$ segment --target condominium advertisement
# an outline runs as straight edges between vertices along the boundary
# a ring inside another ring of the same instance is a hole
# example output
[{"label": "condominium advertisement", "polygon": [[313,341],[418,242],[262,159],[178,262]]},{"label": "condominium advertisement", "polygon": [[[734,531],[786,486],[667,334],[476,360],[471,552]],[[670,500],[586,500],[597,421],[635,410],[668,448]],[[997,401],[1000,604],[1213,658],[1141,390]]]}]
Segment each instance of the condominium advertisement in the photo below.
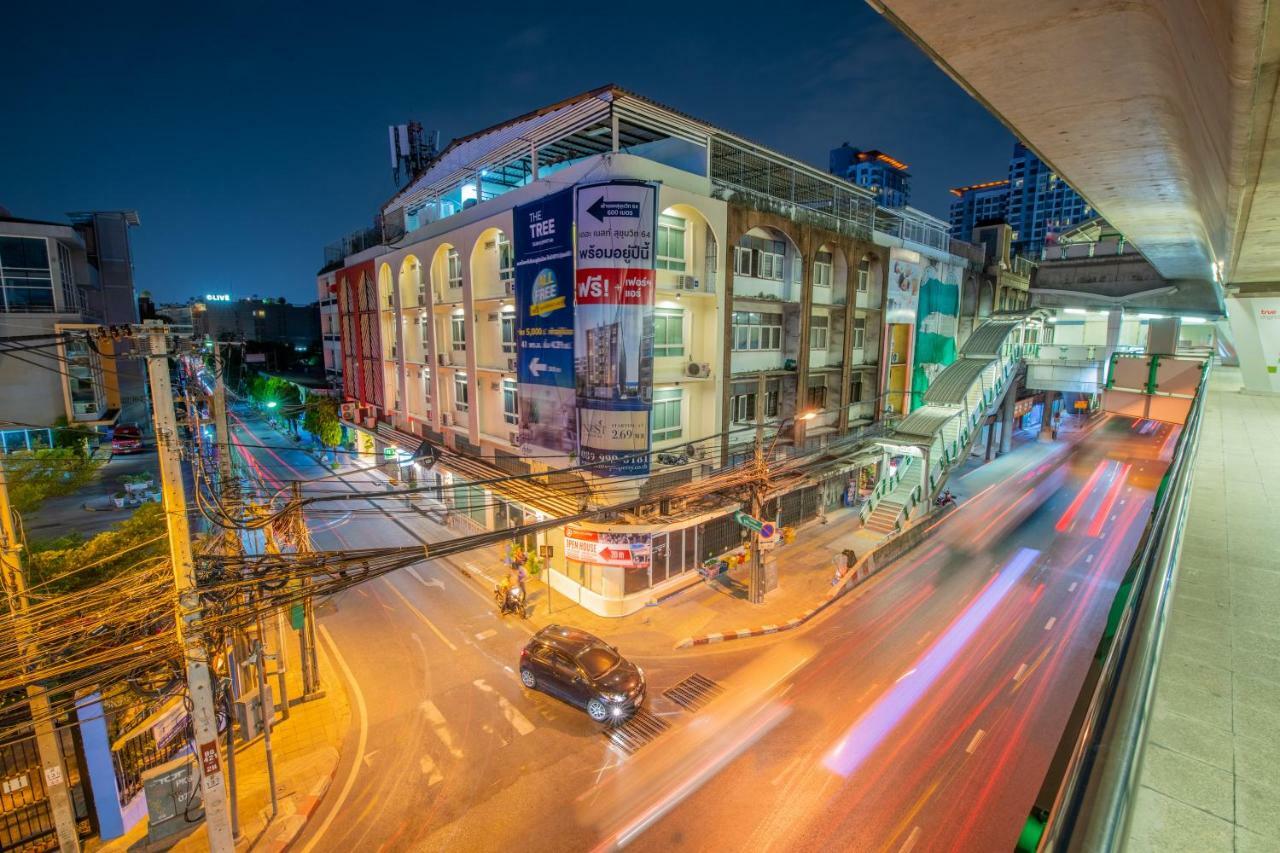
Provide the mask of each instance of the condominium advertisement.
[{"label": "condominium advertisement", "polygon": [[890,324],[915,324],[923,272],[920,253],[908,250],[893,248],[890,252],[886,312],[886,322]]},{"label": "condominium advertisement", "polygon": [[537,447],[569,455],[577,450],[577,419],[575,415],[573,257],[573,190],[567,189],[514,209],[515,288],[517,316],[517,366],[519,386],[519,443],[522,448]]},{"label": "condominium advertisement", "polygon": [[577,239],[575,360],[580,463],[605,476],[642,475],[649,474],[650,416],[652,396],[654,305],[654,239],[656,223],[656,186],[635,182],[612,182],[577,187],[576,216]]},{"label": "condominium advertisement", "polygon": [[566,526],[564,540],[564,555],[566,559],[587,563],[634,568],[648,567],[651,560],[651,533],[616,533],[585,530]]}]

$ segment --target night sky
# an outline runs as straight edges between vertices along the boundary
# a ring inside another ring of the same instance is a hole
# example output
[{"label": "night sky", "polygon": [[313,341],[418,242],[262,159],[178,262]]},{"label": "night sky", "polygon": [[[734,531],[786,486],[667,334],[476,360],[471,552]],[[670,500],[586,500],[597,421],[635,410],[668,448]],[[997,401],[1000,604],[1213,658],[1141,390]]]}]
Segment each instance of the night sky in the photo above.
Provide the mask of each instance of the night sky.
[{"label": "night sky", "polygon": [[505,4],[500,3],[260,4],[268,10],[235,4],[22,4],[6,8],[3,52],[5,129],[0,135],[0,203],[16,216],[61,221],[68,210],[133,208],[143,224],[132,232],[138,290],[149,289],[161,303],[213,291],[311,301],[325,245],[369,222],[392,192],[386,126],[415,119],[449,139],[611,82],[825,169],[828,150],[846,140],[856,147],[879,148],[911,165],[915,206],[946,218],[950,186],[1005,177],[1012,136],[861,0],[840,3]]}]

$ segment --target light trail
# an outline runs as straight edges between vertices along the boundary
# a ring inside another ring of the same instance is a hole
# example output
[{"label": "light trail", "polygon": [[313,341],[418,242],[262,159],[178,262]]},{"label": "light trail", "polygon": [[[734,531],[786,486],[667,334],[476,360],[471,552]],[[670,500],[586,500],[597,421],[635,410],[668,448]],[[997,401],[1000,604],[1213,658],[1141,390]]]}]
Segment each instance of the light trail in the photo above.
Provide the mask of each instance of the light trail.
[{"label": "light trail", "polygon": [[1106,461],[1100,461],[1092,474],[1060,518],[1055,528],[1060,533],[1066,532],[1071,526],[1084,503],[1094,487],[1098,479],[1110,464]]},{"label": "light trail", "polygon": [[1131,463],[1124,463],[1107,492],[1099,509],[1095,514],[1088,530],[1088,536],[1096,538],[1100,535],[1123,486],[1132,467]]}]

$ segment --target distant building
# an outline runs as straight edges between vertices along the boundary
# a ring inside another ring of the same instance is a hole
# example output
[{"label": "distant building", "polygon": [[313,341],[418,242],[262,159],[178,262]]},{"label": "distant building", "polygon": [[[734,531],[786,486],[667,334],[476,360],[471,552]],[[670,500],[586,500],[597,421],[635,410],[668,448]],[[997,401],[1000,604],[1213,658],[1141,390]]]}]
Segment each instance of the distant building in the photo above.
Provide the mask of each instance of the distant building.
[{"label": "distant building", "polygon": [[877,203],[886,207],[899,208],[909,206],[911,197],[911,177],[906,164],[878,150],[859,150],[844,142],[841,147],[831,150],[829,160],[829,171],[854,183],[868,188],[876,193]]},{"label": "distant building", "polygon": [[338,306],[338,287],[336,273],[341,264],[330,264],[317,275],[317,290],[324,370],[326,379],[330,387],[342,389],[342,353]]},{"label": "distant building", "polygon": [[[0,408],[10,419],[35,426],[48,426],[61,417],[85,425],[105,425],[116,421],[125,405],[143,406],[145,399],[141,365],[134,359],[119,360],[115,357],[132,346],[126,342],[88,344],[82,333],[102,326],[137,322],[127,230],[139,222],[134,212],[74,213],[66,223],[17,218],[0,209],[0,336],[70,334],[60,348],[36,349],[0,356]],[[11,450],[26,446],[31,437],[21,429],[0,435],[0,448]],[[55,342],[31,337],[31,346]],[[145,411],[130,417],[145,417]]]},{"label": "distant building", "polygon": [[320,310],[317,304],[295,305],[272,299],[244,298],[232,301],[206,299],[193,302],[191,306],[192,322],[196,335],[218,341],[253,341],[288,344],[298,351],[305,350],[320,340]]},{"label": "distant building", "polygon": [[1056,242],[1056,235],[1096,215],[1088,203],[1047,164],[1018,141],[1009,162],[1007,179],[952,189],[957,199],[951,203],[951,235],[968,241],[977,226],[998,221],[1007,222],[1013,229],[1012,254],[1036,258],[1043,248]]},{"label": "distant building", "polygon": [[138,315],[140,321],[155,319],[157,315],[156,306],[149,291],[143,291],[138,298]]}]

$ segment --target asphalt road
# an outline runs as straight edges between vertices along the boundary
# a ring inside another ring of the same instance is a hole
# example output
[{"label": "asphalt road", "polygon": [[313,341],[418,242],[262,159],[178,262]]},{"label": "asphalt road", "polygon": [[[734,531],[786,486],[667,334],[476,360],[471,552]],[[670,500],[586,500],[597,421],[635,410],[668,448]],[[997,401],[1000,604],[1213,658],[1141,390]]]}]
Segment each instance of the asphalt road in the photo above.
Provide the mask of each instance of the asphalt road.
[{"label": "asphalt road", "polygon": [[[336,652],[353,694],[353,729],[332,787],[295,850],[579,850],[624,839],[635,849],[741,850],[760,849],[1011,850],[1050,760],[1102,629],[1112,594],[1136,543],[1172,444],[1170,427],[1109,419],[1075,444],[1034,444],[969,476],[964,485],[975,494],[937,526],[931,538],[800,633],[684,653],[632,654],[648,673],[650,709],[669,729],[627,757],[582,712],[520,686],[513,667],[528,630],[519,622],[499,620],[482,583],[467,579],[467,560],[429,562],[345,592],[320,608],[321,634]],[[451,534],[399,507],[385,514],[361,499],[334,505],[310,518],[317,548],[405,544]],[[268,480],[311,479],[327,472],[298,450],[245,448]],[[683,710],[661,692],[696,671],[728,689],[723,700],[699,711]],[[807,662],[769,689],[748,681],[771,666],[760,657],[777,652]],[[233,427],[238,441],[281,446],[280,435],[251,420]],[[331,478],[306,487],[309,493],[350,488]],[[383,487],[363,474],[345,478],[360,489]]]}]

